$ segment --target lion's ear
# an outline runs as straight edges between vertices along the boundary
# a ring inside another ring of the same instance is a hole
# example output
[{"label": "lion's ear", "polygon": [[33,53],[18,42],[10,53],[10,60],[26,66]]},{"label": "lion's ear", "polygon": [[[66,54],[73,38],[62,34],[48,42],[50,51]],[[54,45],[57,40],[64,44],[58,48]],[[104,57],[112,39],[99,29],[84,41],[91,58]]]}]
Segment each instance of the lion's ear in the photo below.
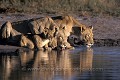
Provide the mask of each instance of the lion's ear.
[{"label": "lion's ear", "polygon": [[89,28],[93,30],[93,26],[91,26],[93,25],[89,26]]},{"label": "lion's ear", "polygon": [[84,32],[86,29],[86,27],[82,26],[81,28],[81,32]]}]

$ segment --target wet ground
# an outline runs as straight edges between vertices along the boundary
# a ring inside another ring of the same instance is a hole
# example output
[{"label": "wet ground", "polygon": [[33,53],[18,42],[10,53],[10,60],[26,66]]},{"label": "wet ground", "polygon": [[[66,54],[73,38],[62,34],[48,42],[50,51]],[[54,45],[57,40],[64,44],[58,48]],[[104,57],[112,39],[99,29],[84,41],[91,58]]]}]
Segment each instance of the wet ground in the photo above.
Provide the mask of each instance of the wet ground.
[{"label": "wet ground", "polygon": [[38,51],[22,50],[14,52],[8,53],[0,53],[0,80],[42,80],[120,80],[120,47],[94,47],[90,49],[80,48],[78,48],[74,50],[53,51]]}]

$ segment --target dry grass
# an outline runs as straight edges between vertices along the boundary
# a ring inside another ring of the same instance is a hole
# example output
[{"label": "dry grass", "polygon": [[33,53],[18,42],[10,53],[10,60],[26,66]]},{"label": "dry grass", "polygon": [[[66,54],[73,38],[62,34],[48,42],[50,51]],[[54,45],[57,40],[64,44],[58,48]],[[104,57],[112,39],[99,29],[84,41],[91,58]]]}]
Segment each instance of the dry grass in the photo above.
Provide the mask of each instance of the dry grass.
[{"label": "dry grass", "polygon": [[21,12],[36,13],[73,13],[81,15],[93,15],[95,16],[101,14],[105,14],[115,16],[119,16],[120,14],[120,0],[0,0],[0,7],[3,8],[15,8],[17,12]]}]

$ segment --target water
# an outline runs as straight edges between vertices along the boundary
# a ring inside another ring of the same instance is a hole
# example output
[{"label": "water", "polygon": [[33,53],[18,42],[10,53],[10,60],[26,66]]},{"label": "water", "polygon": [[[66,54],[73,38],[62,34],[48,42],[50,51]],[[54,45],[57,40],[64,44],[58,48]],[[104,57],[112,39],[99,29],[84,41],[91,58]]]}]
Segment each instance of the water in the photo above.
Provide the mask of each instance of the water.
[{"label": "water", "polygon": [[56,51],[21,51],[18,53],[0,53],[0,80],[120,80],[120,47],[95,47],[97,48],[89,49],[80,49],[80,48],[73,50]]}]

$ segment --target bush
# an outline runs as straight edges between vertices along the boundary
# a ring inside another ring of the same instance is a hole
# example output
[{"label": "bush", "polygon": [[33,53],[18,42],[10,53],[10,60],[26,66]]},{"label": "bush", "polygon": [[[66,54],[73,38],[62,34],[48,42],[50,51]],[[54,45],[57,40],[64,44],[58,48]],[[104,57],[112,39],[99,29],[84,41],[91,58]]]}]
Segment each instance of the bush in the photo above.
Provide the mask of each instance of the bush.
[{"label": "bush", "polygon": [[75,13],[81,13],[79,14],[84,15],[84,13],[92,14],[93,15],[106,14],[114,16],[120,16],[120,0],[0,0],[0,8],[15,8],[16,10],[16,12],[23,12],[28,13],[26,12],[33,13],[73,13],[77,14]]}]

